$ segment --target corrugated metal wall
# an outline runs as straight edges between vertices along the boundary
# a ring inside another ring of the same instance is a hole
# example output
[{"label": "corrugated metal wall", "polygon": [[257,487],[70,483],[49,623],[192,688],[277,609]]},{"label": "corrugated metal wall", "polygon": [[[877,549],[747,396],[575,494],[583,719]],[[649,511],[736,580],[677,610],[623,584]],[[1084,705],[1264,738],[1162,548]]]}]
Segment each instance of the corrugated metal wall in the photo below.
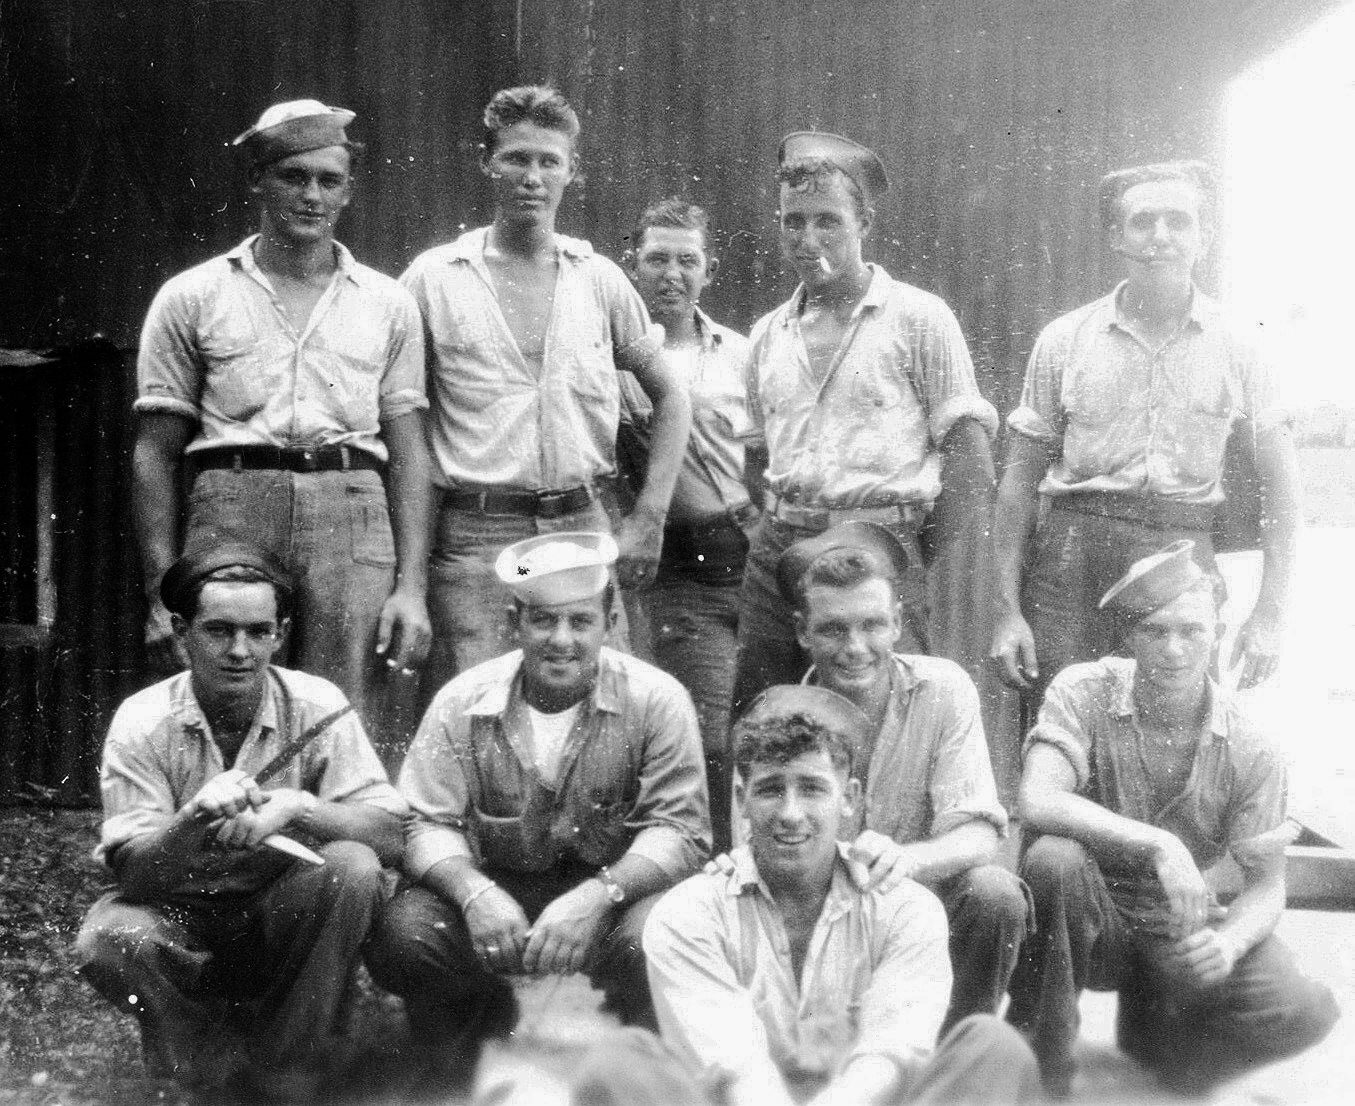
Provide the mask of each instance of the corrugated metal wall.
[{"label": "corrugated metal wall", "polygon": [[[254,215],[225,144],[269,101],[310,94],[358,111],[354,134],[370,143],[368,166],[341,235],[366,262],[397,273],[417,250],[487,218],[485,189],[474,163],[478,114],[492,89],[524,78],[556,80],[584,115],[584,179],[562,211],[561,227],[619,254],[634,216],[655,196],[678,191],[708,205],[724,237],[724,270],[708,301],[717,316],[744,327],[790,291],[775,250],[772,158],[781,133],[807,127],[840,130],[877,146],[896,181],[878,216],[874,254],[894,273],[943,294],[958,310],[988,393],[1003,410],[1010,406],[1033,334],[1053,315],[1099,292],[1112,278],[1094,226],[1093,185],[1105,168],[1136,159],[1215,152],[1219,103],[1228,79],[1330,5],[1329,0],[1271,4],[1238,0],[957,0],[930,2],[870,0],[498,0],[480,4],[405,0],[200,0],[0,0],[0,229],[0,346],[44,346],[103,334],[130,351],[153,290],[171,273],[231,245],[251,229]],[[92,788],[91,767],[110,707],[135,679],[140,610],[126,520],[127,380],[123,364],[110,362],[60,380],[57,648],[43,659],[31,650],[1,653],[0,795],[31,778],[73,797]]]}]

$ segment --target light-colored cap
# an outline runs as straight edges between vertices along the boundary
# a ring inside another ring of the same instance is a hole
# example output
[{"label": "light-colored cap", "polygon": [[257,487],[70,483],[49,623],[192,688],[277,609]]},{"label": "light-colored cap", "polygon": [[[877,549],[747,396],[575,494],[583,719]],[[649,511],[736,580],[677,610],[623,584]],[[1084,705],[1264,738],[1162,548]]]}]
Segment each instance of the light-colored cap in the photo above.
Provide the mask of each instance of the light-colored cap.
[{"label": "light-colored cap", "polygon": [[519,601],[531,605],[549,606],[575,602],[590,598],[603,590],[609,578],[609,570],[618,558],[618,546],[609,533],[578,531],[540,535],[510,545],[501,552],[495,563],[495,574]]},{"label": "light-colored cap", "polygon": [[355,113],[347,109],[330,107],[314,99],[301,99],[272,105],[263,112],[255,124],[232,141],[232,146],[241,148],[254,166],[259,167],[298,153],[348,143],[345,127],[355,119]]},{"label": "light-colored cap", "polygon": [[1100,600],[1098,607],[1136,618],[1142,618],[1162,608],[1206,578],[1205,572],[1193,558],[1194,542],[1186,538],[1171,543],[1155,553],[1134,562],[1124,576],[1111,587]]},{"label": "light-colored cap", "polygon": [[883,195],[889,190],[890,182],[883,163],[876,153],[867,147],[845,137],[827,132],[804,131],[788,133],[782,140],[778,152],[778,163],[783,166],[806,160],[818,160],[830,162],[853,179],[868,197]]}]

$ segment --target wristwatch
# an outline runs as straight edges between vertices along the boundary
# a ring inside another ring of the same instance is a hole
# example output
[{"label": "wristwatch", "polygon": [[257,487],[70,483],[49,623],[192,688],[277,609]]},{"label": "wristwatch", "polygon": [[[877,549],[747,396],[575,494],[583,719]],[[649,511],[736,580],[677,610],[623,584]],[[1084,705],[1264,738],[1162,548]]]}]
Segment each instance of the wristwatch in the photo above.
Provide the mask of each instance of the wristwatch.
[{"label": "wristwatch", "polygon": [[620,904],[624,902],[626,897],[625,889],[616,881],[607,866],[601,866],[595,877],[604,885],[608,899],[614,904]]}]

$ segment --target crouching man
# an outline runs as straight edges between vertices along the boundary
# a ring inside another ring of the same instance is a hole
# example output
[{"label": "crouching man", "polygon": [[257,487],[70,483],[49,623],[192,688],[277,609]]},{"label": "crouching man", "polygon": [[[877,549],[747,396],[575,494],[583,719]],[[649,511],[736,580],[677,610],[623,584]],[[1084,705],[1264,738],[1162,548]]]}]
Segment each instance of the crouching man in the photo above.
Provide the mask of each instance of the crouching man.
[{"label": "crouching man", "polygon": [[342,1024],[351,976],[381,897],[381,865],[399,859],[404,803],[392,788],[358,718],[337,687],[320,678],[270,664],[286,632],[293,586],[279,562],[256,545],[228,544],[185,555],[166,572],[159,589],[190,668],[132,696],[117,710],[106,740],[100,774],[105,819],[97,853],[117,875],[118,887],[94,904],[77,939],[78,970],[103,996],[139,1020],[146,1060],[152,1071],[204,1089],[228,1086],[252,1098],[304,1098],[315,1089]]},{"label": "crouching man", "polygon": [[989,1013],[967,1016],[935,1046],[947,1008],[952,978],[945,910],[932,892],[908,878],[886,890],[863,890],[868,876],[837,838],[853,820],[863,792],[852,763],[867,745],[867,720],[850,702],[822,687],[769,688],[735,729],[739,801],[749,823],[749,845],[734,850],[732,871],[715,866],[683,883],[656,905],[645,927],[643,947],[663,1038],[701,1072],[717,1101],[748,1103],[1018,1102],[1038,1096],[1035,1059],[1017,1033]]},{"label": "crouching man", "polygon": [[466,1086],[485,1039],[510,1032],[518,1016],[507,974],[588,973],[623,1023],[654,1025],[640,946],[641,927],[657,895],[699,868],[709,849],[708,803],[701,745],[692,700],[673,677],[602,644],[616,617],[611,569],[618,546],[606,533],[564,532],[527,539],[507,547],[495,562],[498,578],[514,597],[513,623],[521,648],[472,668],[449,683],[433,701],[407,756],[398,785],[414,809],[405,867],[414,882],[397,894],[379,922],[367,960],[375,980],[404,999],[415,1046],[427,1066],[428,1091]]},{"label": "crouching man", "polygon": [[[1274,931],[1285,905],[1285,772],[1279,755],[1237,703],[1207,675],[1219,631],[1214,581],[1192,560],[1192,541],[1182,540],[1136,562],[1100,601],[1117,619],[1131,659],[1109,657],[1068,667],[1054,678],[1026,746],[1019,807],[1027,827],[1041,835],[1025,854],[1021,870],[1036,900],[1037,924],[1012,980],[1009,1019],[1032,1040],[1048,1091],[1066,1097],[1076,1070],[1072,1052],[1079,1026],[1077,1000],[1083,987],[1119,991],[1118,1044],[1175,1092],[1195,1095],[1251,1066],[1297,1053],[1325,1037],[1339,1014],[1329,989],[1300,975]],[[1229,852],[1243,871],[1243,890],[1226,910],[1217,905],[1201,873]]]}]

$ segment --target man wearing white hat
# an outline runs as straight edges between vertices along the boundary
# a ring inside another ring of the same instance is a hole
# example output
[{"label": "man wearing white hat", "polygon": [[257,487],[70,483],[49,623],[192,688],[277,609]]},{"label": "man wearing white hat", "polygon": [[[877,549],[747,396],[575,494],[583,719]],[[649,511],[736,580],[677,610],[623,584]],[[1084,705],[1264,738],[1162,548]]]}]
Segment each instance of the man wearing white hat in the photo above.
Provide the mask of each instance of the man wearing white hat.
[{"label": "man wearing white hat", "polygon": [[[1208,671],[1219,628],[1214,580],[1192,559],[1192,543],[1183,539],[1134,564],[1100,601],[1119,627],[1130,658],[1108,657],[1067,667],[1053,679],[1025,747],[1019,809],[1027,829],[1041,835],[1027,849],[1020,868],[1036,903],[1036,924],[1012,980],[1009,1020],[1030,1036],[1049,1092],[1066,1097],[1074,1077],[1079,995],[1084,987],[1120,991],[1118,1043],[1172,1090],[1195,1095],[1249,1067],[1296,1053],[1323,1038],[1339,1015],[1329,989],[1300,975],[1274,931],[1285,904],[1284,846],[1294,836],[1285,820],[1285,771],[1282,756],[1237,701],[1212,681]],[[1243,889],[1225,910],[1217,904],[1201,873],[1229,853],[1242,870]]]},{"label": "man wearing white hat", "polygon": [[682,685],[659,669],[602,645],[616,613],[610,569],[617,556],[617,543],[606,533],[566,532],[515,542],[496,559],[495,574],[515,599],[513,621],[520,649],[482,663],[457,677],[435,697],[404,762],[398,786],[416,814],[407,832],[405,868],[411,882],[387,907],[372,941],[368,963],[378,983],[404,998],[412,1031],[435,1080],[465,1081],[484,1038],[512,1029],[517,1009],[504,973],[546,974],[585,971],[606,992],[609,1007],[630,1024],[653,1024],[639,942],[642,923],[657,895],[697,869],[710,849],[704,764],[694,708]]},{"label": "man wearing white hat", "polygon": [[[357,262],[334,237],[334,225],[351,198],[354,145],[345,133],[354,113],[308,99],[271,106],[234,144],[248,161],[250,188],[260,203],[259,231],[230,251],[170,279],[155,297],[143,330],[138,359],[137,431],[133,457],[134,510],[149,606],[146,641],[153,662],[182,665],[158,591],[159,579],[178,554],[181,530],[185,549],[235,537],[255,541],[278,556],[297,580],[289,663],[339,683],[382,742],[373,707],[384,671],[410,674],[426,653],[431,635],[425,601],[430,472],[420,410],[425,407],[422,326],[413,300],[395,281]],[[192,489],[186,503],[180,493],[180,467],[187,469]]]},{"label": "man wearing white hat", "polygon": [[[776,587],[776,562],[790,543],[853,518],[887,525],[905,545],[913,565],[900,583],[902,652],[931,653],[925,583],[917,535],[937,502],[946,504],[935,520],[939,546],[981,546],[990,509],[992,477],[990,439],[998,427],[995,409],[979,394],[969,353],[955,316],[939,297],[891,278],[880,266],[864,262],[861,249],[873,226],[876,202],[890,182],[875,153],[848,139],[827,133],[801,132],[786,136],[779,153],[781,251],[802,282],[789,301],[759,321],[753,329],[748,378],[750,417],[768,452],[766,511],[747,560],[740,602],[738,655],[732,714],[736,717],[764,686],[798,680],[806,662],[796,642],[790,605]],[[978,581],[970,581],[964,591],[976,595]]]}]

